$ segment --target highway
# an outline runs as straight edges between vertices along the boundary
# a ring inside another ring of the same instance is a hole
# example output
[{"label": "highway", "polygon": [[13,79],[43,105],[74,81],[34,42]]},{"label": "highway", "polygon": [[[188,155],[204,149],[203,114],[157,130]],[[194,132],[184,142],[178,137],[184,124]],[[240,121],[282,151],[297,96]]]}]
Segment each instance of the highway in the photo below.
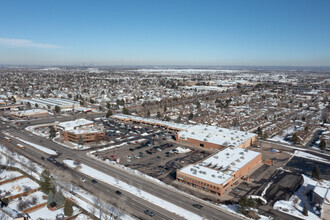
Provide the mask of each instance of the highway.
[{"label": "highway", "polygon": [[[149,181],[141,177],[126,172],[118,168],[107,165],[100,161],[95,160],[87,156],[85,151],[80,151],[67,148],[45,138],[37,136],[25,130],[23,130],[26,126],[61,121],[74,120],[76,117],[70,117],[56,118],[33,120],[23,122],[20,128],[8,122],[4,125],[0,126],[1,132],[0,137],[7,136],[2,132],[6,132],[21,139],[55,150],[58,154],[56,161],[61,162],[65,159],[79,160],[84,164],[136,187],[151,194],[174,204],[207,219],[221,219],[226,220],[239,218],[221,210],[221,209],[207,203],[202,202],[203,207],[200,211],[192,206],[195,202],[201,204],[201,201],[192,199],[176,191],[169,190],[168,188]],[[91,183],[91,178],[72,169],[66,168],[61,171],[69,173],[73,177],[71,181],[76,185],[83,187],[97,196],[101,194],[101,197],[115,206],[119,206],[129,214],[140,219],[146,219],[151,218],[143,213],[147,209],[152,210],[155,214],[154,219],[181,219],[183,218],[161,207],[155,205],[128,192],[123,191],[105,182],[100,181],[96,184]],[[18,149],[14,143],[22,143],[15,139],[11,145],[12,149],[17,151],[43,166],[50,171],[60,169],[54,164],[46,160],[42,160],[41,157],[46,157],[50,156],[32,147],[27,147],[23,150]],[[83,115],[89,118],[102,116],[100,115]],[[115,193],[116,189],[122,191],[121,197]],[[81,178],[86,178],[85,182],[81,182]]]}]

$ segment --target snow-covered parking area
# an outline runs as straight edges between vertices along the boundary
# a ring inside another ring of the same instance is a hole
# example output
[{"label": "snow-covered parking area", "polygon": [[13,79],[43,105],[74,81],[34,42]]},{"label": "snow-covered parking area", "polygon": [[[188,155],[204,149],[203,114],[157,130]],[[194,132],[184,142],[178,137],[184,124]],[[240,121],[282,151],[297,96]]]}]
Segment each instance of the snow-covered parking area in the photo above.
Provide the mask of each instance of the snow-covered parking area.
[{"label": "snow-covered parking area", "polygon": [[[148,201],[156,205],[165,209],[182,217],[190,220],[197,219],[202,219],[202,217],[182,208],[177,206],[174,204],[157,197],[149,193],[130,185],[104,173],[83,164],[80,164],[81,168],[80,167],[79,172],[83,173],[92,177],[100,181],[102,181],[108,184],[113,185],[121,189],[139,197]],[[73,168],[74,168],[78,167],[75,165],[73,160],[64,160],[64,163]]]}]

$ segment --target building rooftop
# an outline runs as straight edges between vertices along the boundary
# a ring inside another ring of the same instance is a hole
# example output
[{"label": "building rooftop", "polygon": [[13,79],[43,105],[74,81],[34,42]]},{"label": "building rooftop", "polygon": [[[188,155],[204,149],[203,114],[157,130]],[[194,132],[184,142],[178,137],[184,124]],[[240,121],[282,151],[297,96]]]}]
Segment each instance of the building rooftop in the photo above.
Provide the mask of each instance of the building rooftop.
[{"label": "building rooftop", "polygon": [[233,173],[239,170],[255,158],[261,153],[239,148],[231,148],[229,147],[194,165],[189,165],[181,169],[180,172],[186,174],[221,185],[227,181],[231,178]]},{"label": "building rooftop", "polygon": [[62,122],[58,124],[58,127],[62,128],[65,131],[72,130],[76,128],[81,126],[85,126],[91,124],[93,124],[93,121],[88,120],[84,119],[78,119],[74,121]]}]

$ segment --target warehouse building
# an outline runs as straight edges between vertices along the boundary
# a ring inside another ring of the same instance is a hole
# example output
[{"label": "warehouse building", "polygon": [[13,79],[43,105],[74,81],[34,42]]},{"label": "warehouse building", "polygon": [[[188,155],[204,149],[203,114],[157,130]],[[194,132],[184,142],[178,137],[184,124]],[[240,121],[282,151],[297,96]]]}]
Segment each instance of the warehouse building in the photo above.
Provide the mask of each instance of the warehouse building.
[{"label": "warehouse building", "polygon": [[189,165],[177,171],[176,179],[178,181],[197,188],[220,196],[223,195],[225,190],[227,189],[240,179],[247,180],[249,179],[248,172],[262,161],[262,155],[261,153],[239,148],[229,147],[196,164]]},{"label": "warehouse building", "polygon": [[26,110],[11,112],[11,115],[14,116],[22,118],[26,118],[43,117],[48,116],[48,111],[44,109],[32,109],[30,110]]},{"label": "warehouse building", "polygon": [[39,108],[51,109],[54,110],[55,108],[55,106],[59,106],[62,109],[73,109],[80,106],[80,104],[79,102],[66,99],[54,98],[33,98],[31,99],[24,99],[20,100],[22,103],[26,105],[28,103],[30,103],[31,106],[36,106],[36,103]]}]

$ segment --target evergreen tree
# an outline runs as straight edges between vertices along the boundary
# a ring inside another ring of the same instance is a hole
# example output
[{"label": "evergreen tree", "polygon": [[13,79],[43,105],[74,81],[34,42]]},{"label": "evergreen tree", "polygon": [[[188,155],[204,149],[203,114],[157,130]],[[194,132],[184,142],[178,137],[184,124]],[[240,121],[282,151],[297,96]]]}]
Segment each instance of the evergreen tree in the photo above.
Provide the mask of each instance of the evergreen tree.
[{"label": "evergreen tree", "polygon": [[298,144],[299,143],[299,139],[297,134],[295,132],[292,136],[291,140],[294,144]]},{"label": "evergreen tree", "polygon": [[72,216],[73,212],[72,203],[70,200],[66,199],[65,202],[64,211],[64,215],[67,216]]},{"label": "evergreen tree", "polygon": [[161,116],[160,112],[158,110],[157,114],[157,118],[160,118]]},{"label": "evergreen tree", "polygon": [[164,110],[164,114],[167,110],[167,107],[165,103]]},{"label": "evergreen tree", "polygon": [[130,113],[128,109],[124,107],[122,110],[122,112],[123,114],[130,115]]},{"label": "evergreen tree", "polygon": [[308,216],[308,211],[306,205],[305,205],[303,209],[303,215]]},{"label": "evergreen tree", "polygon": [[81,135],[80,135],[78,139],[78,144],[80,145],[84,145],[84,141]]},{"label": "evergreen tree", "polygon": [[55,108],[55,112],[59,114],[61,112],[61,108],[60,107],[56,105]]},{"label": "evergreen tree", "polygon": [[151,115],[149,109],[147,112],[147,117],[151,117],[149,116]]},{"label": "evergreen tree", "polygon": [[192,120],[194,118],[194,114],[191,112],[188,117],[189,120]]},{"label": "evergreen tree", "polygon": [[319,145],[320,149],[324,151],[325,149],[326,151],[326,141],[323,139],[322,139]]},{"label": "evergreen tree", "polygon": [[41,174],[41,176],[40,183],[39,183],[41,191],[45,193],[46,194],[47,194],[51,191],[53,191],[53,187],[51,183],[51,179],[50,174],[47,170],[44,170]]},{"label": "evergreen tree", "polygon": [[312,173],[312,177],[319,180],[321,175],[319,168],[316,166],[314,166]]},{"label": "evergreen tree", "polygon": [[99,111],[103,111],[103,110],[102,106],[99,106]]},{"label": "evergreen tree", "polygon": [[106,106],[109,110],[110,108],[111,107],[109,102],[107,102]]},{"label": "evergreen tree", "polygon": [[49,126],[50,131],[49,132],[49,138],[53,138],[56,137],[56,132],[54,126]]},{"label": "evergreen tree", "polygon": [[54,196],[51,190],[48,194],[47,201],[47,206],[51,204],[54,200]]},{"label": "evergreen tree", "polygon": [[262,127],[258,127],[257,132],[260,137],[264,136],[263,135],[263,132],[261,128]]},{"label": "evergreen tree", "polygon": [[111,116],[112,115],[114,114],[112,112],[109,108],[106,115],[107,118]]},{"label": "evergreen tree", "polygon": [[63,205],[64,201],[65,201],[65,197],[63,195],[61,191],[59,191],[55,193],[54,197],[54,201],[58,207],[62,205]]}]

